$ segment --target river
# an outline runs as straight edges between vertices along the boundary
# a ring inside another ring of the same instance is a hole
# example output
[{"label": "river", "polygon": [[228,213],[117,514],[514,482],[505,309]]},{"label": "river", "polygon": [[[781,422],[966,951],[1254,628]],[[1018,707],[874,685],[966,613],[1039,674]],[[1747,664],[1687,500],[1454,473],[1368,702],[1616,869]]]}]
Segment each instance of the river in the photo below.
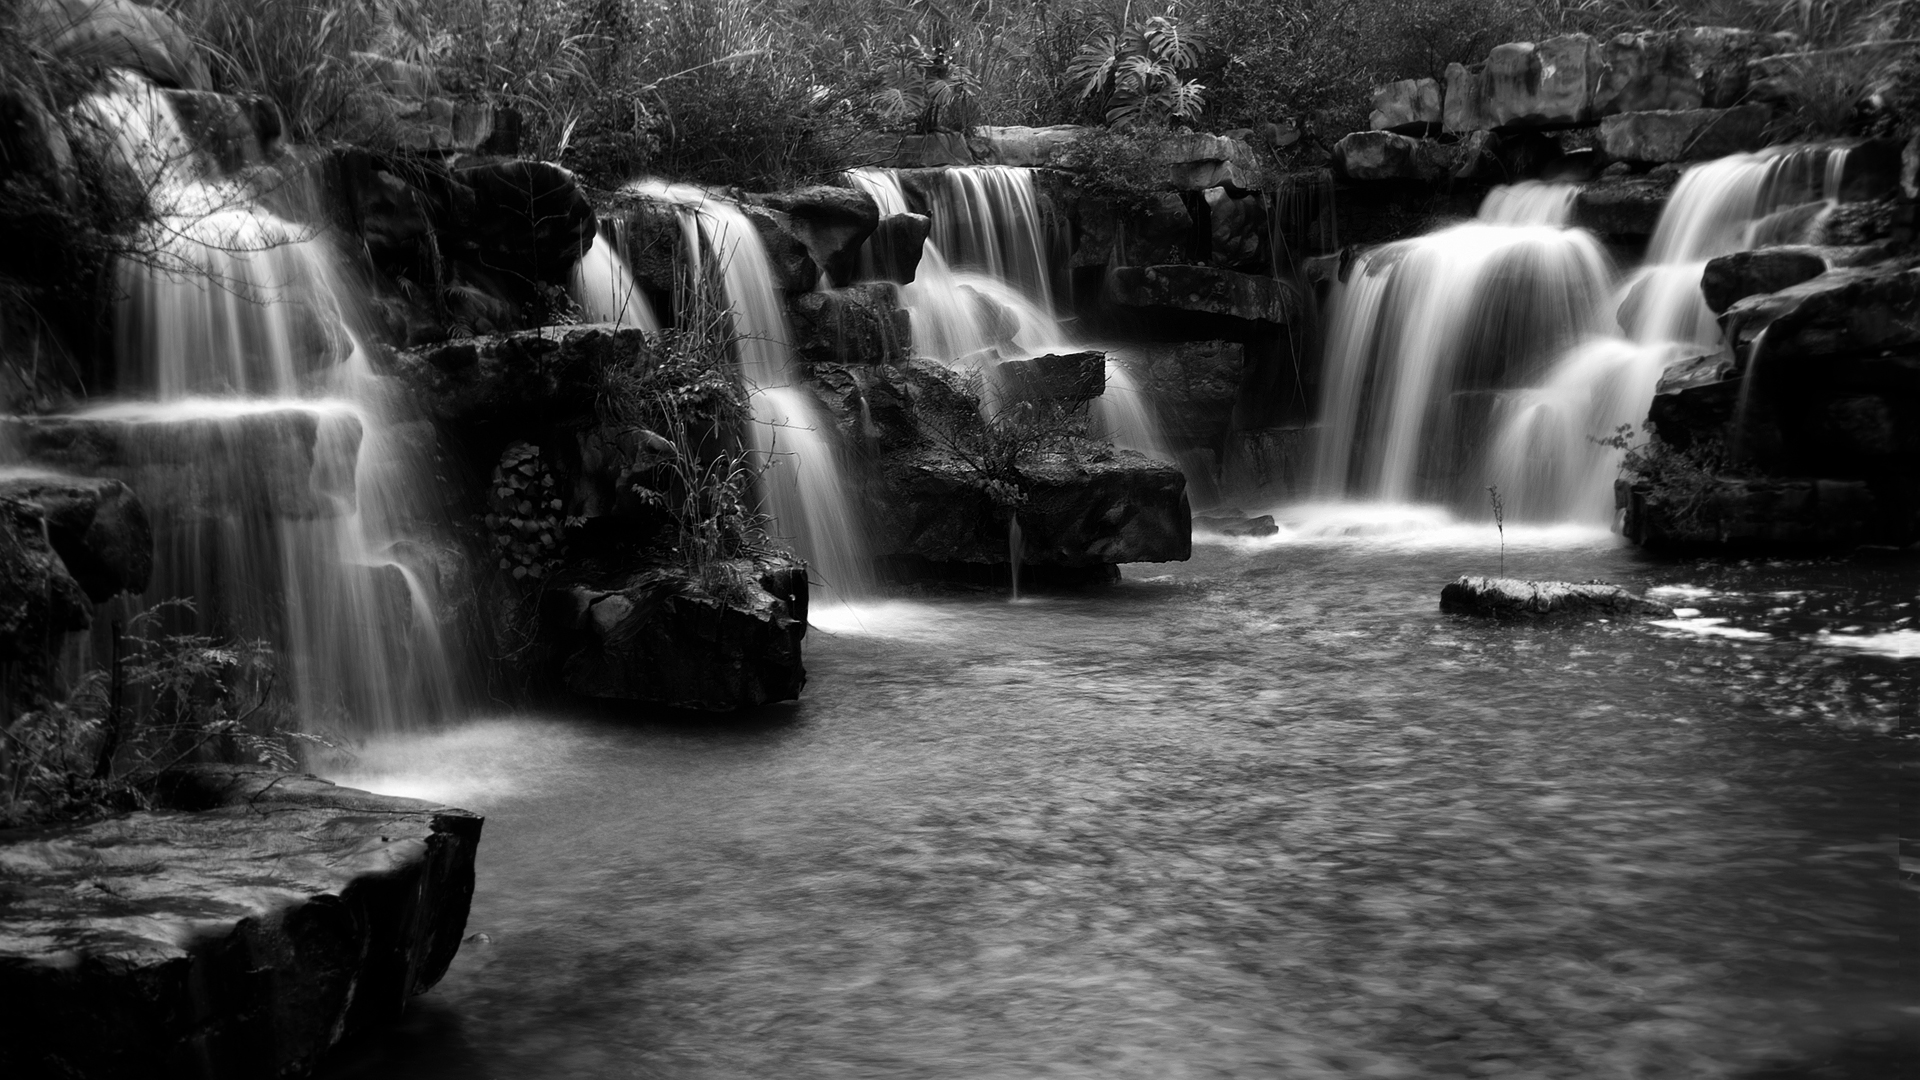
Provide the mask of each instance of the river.
[{"label": "river", "polygon": [[1115,587],[1011,602],[988,593],[935,593],[816,613],[804,700],[740,719],[507,716],[367,745],[340,781],[461,804],[488,815],[467,946],[398,1030],[336,1054],[329,1077],[1016,1080],[1035,1078],[1601,1077],[1658,1078],[1889,1076],[1918,1014],[1899,968],[1896,796],[1920,711],[1920,567],[1911,562],[1661,563],[1594,531],[1508,529],[1504,560],[1509,575],[1620,581],[1693,611],[1669,625],[1497,626],[1437,612],[1439,586],[1460,572],[1493,572],[1500,557],[1494,530],[1405,513],[1335,523],[1304,516],[1275,540],[1200,543],[1190,563],[1131,567]]}]

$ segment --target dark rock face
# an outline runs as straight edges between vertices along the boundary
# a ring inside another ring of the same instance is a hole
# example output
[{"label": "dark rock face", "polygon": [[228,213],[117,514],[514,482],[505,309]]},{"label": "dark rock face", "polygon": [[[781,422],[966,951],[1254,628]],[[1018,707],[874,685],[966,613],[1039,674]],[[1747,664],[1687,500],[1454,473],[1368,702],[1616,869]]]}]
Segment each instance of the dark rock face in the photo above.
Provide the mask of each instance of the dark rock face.
[{"label": "dark rock face", "polygon": [[1865,480],[1782,478],[1720,478],[1705,492],[1682,500],[1624,479],[1616,483],[1616,507],[1624,511],[1622,534],[1649,550],[1679,553],[1709,550],[1741,552],[1809,552],[1835,550],[1875,541],[1904,541],[1920,534],[1913,500],[1884,496]]},{"label": "dark rock face", "polygon": [[466,425],[535,423],[590,412],[599,373],[605,366],[639,356],[647,347],[642,331],[605,326],[557,326],[488,336],[393,353],[388,361],[395,375],[407,386],[425,414],[441,421]]},{"label": "dark rock face", "polygon": [[1751,250],[1709,260],[1704,269],[1701,288],[1708,307],[1717,314],[1725,312],[1734,302],[1753,295],[1778,291],[1819,276],[1827,270],[1826,259],[1811,249],[1782,247]]},{"label": "dark rock face", "polygon": [[807,582],[805,567],[783,562],[754,563],[743,560],[717,565],[703,578],[685,570],[657,568],[626,575],[595,576],[550,592],[541,612],[542,638],[553,650],[556,680],[568,693],[592,698],[639,702],[706,711],[728,711],[797,697],[806,680],[800,650],[806,627]]},{"label": "dark rock face", "polygon": [[212,84],[206,63],[191,39],[172,18],[161,10],[128,0],[26,0],[22,23],[26,33],[49,52],[88,67],[132,69],[164,87],[205,90]]},{"label": "dark rock face", "polygon": [[455,169],[454,178],[472,192],[472,201],[440,243],[482,267],[522,280],[562,285],[591,244],[598,224],[593,209],[570,172],[554,164],[516,159]]},{"label": "dark rock face", "polygon": [[1540,41],[1507,43],[1494,48],[1484,63],[1471,68],[1458,64],[1448,65],[1444,112],[1447,131],[1462,132],[1508,127],[1549,127],[1579,124],[1593,117],[1593,89],[1601,62],[1596,44],[1589,35],[1575,34]]},{"label": "dark rock face", "polygon": [[1462,147],[1385,131],[1352,132],[1341,139],[1333,149],[1334,168],[1338,174],[1354,180],[1419,180],[1432,181],[1442,179],[1461,167],[1464,154]]},{"label": "dark rock face", "polygon": [[[1024,466],[1026,502],[1017,508],[1025,565],[1078,568],[1133,562],[1177,561],[1191,557],[1191,514],[1185,494],[1185,478],[1178,468],[1125,450],[1103,461],[1056,459]],[[951,455],[930,449],[900,456],[888,464],[887,512],[884,516],[885,551],[937,563],[995,564],[1008,562],[1007,514],[976,481],[973,469]]]},{"label": "dark rock face", "polygon": [[1667,605],[1632,594],[1622,587],[1597,581],[1578,583],[1464,576],[1443,588],[1439,605],[1443,612],[1504,619],[1529,618],[1671,617],[1674,611]]},{"label": "dark rock face", "polygon": [[931,228],[931,218],[923,213],[890,214],[882,218],[867,245],[873,260],[873,272],[876,280],[900,284],[913,283]]},{"label": "dark rock face", "polygon": [[879,225],[879,210],[870,195],[853,189],[820,185],[793,191],[757,196],[759,204],[788,215],[794,232],[805,245],[821,269],[836,283],[852,282],[857,275],[860,249]]},{"label": "dark rock face", "polygon": [[1051,354],[999,363],[994,371],[1008,399],[1083,404],[1105,392],[1105,353],[1094,351],[1066,354]]},{"label": "dark rock face", "polygon": [[408,998],[431,987],[445,972],[461,942],[474,886],[474,858],[484,819],[464,811],[342,788],[320,780],[241,766],[204,766],[162,776],[156,798],[161,807],[85,825],[21,830],[0,846],[7,872],[0,879],[0,992],[10,1004],[0,1015],[0,1070],[11,1076],[83,1076],[105,1080],[171,1075],[222,1078],[304,1075],[343,1037],[398,1018]]},{"label": "dark rock face", "polygon": [[265,99],[244,99],[230,95],[195,90],[171,90],[164,92],[194,146],[212,159],[224,172],[235,172],[246,166],[260,164],[270,156],[281,133],[281,120],[275,107]]},{"label": "dark rock face", "polygon": [[91,624],[92,602],[46,540],[45,519],[39,507],[23,501],[0,499],[0,681],[14,709],[32,708],[52,689],[51,674],[65,634],[86,629]]},{"label": "dark rock face", "polygon": [[1139,346],[1127,352],[1138,378],[1158,408],[1164,432],[1174,446],[1184,448],[1218,448],[1225,440],[1246,366],[1246,346],[1232,341],[1201,341]]},{"label": "dark rock face", "polygon": [[1649,176],[1603,180],[1583,188],[1576,197],[1570,224],[1608,237],[1635,238],[1651,236],[1674,185],[1674,177]]},{"label": "dark rock face", "polygon": [[1604,118],[1600,129],[1603,148],[1612,159],[1648,163],[1705,161],[1743,151],[1757,150],[1767,144],[1766,130],[1772,111],[1763,105],[1745,105],[1727,109],[1662,110],[1621,114]]},{"label": "dark rock face", "polygon": [[1284,325],[1298,317],[1301,299],[1289,283],[1269,277],[1245,274],[1211,267],[1177,264],[1119,267],[1108,274],[1103,300],[1111,305],[1155,311],[1221,316],[1248,323]]},{"label": "dark rock face", "polygon": [[77,478],[48,474],[0,474],[0,502],[25,504],[38,509],[45,523],[48,541],[78,585],[95,604],[121,592],[140,593],[146,589],[152,569],[152,533],[144,507],[125,484],[113,479]]},{"label": "dark rock face", "polygon": [[[821,270],[808,247],[793,230],[792,220],[786,214],[756,205],[742,205],[741,210],[753,224],[769,257],[778,286],[789,294],[805,293],[814,289],[819,281]],[[664,254],[668,266],[651,268],[650,273],[660,294],[669,294],[672,281],[671,263],[674,257],[669,247]],[[679,230],[676,226],[668,236],[677,243]]]},{"label": "dark rock face", "polygon": [[[340,497],[352,495],[351,462],[362,432],[356,415],[335,409],[287,407],[233,415],[175,415],[163,409],[113,419],[87,415],[9,418],[0,424],[27,461],[76,476],[113,476],[140,494],[144,503],[174,523],[217,520],[235,506],[246,506],[263,516],[294,519],[335,517],[342,512]],[[209,471],[209,460],[230,461],[233,467]],[[345,474],[329,465],[347,462]]]},{"label": "dark rock face", "polygon": [[806,363],[881,364],[906,354],[912,338],[907,313],[898,307],[896,287],[885,283],[866,283],[828,291],[809,292],[793,299],[790,308],[795,351]]},{"label": "dark rock face", "polygon": [[1674,31],[1622,33],[1600,45],[1601,73],[1593,95],[1596,115],[1645,111],[1732,107],[1743,101],[1750,84],[1750,61],[1788,47],[1787,38],[1722,27],[1698,27]]}]

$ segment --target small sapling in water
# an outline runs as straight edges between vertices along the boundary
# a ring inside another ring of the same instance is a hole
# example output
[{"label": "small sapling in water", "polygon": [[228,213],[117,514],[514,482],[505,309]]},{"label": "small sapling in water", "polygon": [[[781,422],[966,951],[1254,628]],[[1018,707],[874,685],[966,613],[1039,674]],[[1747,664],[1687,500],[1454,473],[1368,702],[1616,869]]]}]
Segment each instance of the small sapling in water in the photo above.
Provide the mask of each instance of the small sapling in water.
[{"label": "small sapling in water", "polygon": [[1504,507],[1502,497],[1496,485],[1490,485],[1488,489],[1490,500],[1497,529],[1499,533],[1500,546],[1499,573],[1504,578]]}]

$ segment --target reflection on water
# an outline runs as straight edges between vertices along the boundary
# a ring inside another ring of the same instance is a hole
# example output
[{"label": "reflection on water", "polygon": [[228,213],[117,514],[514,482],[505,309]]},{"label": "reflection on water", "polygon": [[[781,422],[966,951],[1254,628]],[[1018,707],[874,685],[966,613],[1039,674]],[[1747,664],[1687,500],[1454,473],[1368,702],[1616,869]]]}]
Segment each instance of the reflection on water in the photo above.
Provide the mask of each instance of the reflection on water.
[{"label": "reflection on water", "polygon": [[[1438,587],[1458,573],[1493,570],[1497,546],[1486,528],[1453,539],[1356,540],[1340,529],[1199,547],[1194,562],[1086,595],[1049,595],[1014,608],[993,595],[879,603],[829,612],[810,637],[807,700],[736,723],[505,718],[362,756],[351,782],[461,802],[489,814],[470,931],[483,933],[393,1038],[340,1055],[334,1077],[986,1078],[1373,1077],[1757,1077],[1790,1062],[1885,1061],[1914,1012],[1898,989],[1893,775],[1920,704],[1920,668],[1894,646],[1915,634],[1920,569],[1861,564],[1659,565],[1592,538],[1508,538],[1507,572],[1670,587],[1666,598],[1696,610],[1676,627],[1614,623],[1562,628],[1486,625],[1437,613]],[[1707,621],[1753,637],[1695,633]]]}]

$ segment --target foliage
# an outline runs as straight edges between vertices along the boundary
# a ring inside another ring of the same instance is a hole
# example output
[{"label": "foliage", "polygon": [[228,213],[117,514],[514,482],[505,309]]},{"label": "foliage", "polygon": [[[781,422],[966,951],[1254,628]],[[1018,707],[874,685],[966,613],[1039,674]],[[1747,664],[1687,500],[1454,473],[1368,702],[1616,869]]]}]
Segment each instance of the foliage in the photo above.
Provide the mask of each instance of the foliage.
[{"label": "foliage", "polygon": [[290,137],[305,142],[339,139],[375,140],[382,121],[366,58],[378,54],[418,64],[430,64],[436,49],[418,0],[290,0],[268,3],[257,0],[183,0],[174,11],[210,54],[216,85],[227,91],[266,98],[277,107]]},{"label": "foliage", "polygon": [[551,575],[562,553],[563,525],[579,522],[561,517],[564,506],[552,472],[541,458],[539,447],[518,441],[504,451],[490,479],[488,501],[489,511],[483,519],[499,559],[499,568],[517,581],[539,581]]},{"label": "foliage", "polygon": [[1093,129],[1079,136],[1064,155],[1064,164],[1076,173],[1079,188],[1083,193],[1106,202],[1123,216],[1144,210],[1154,197],[1165,189],[1165,169],[1156,159],[1157,144],[1170,133],[1165,129],[1143,122],[1107,129]]},{"label": "foliage", "polygon": [[189,600],[170,600],[149,608],[130,619],[119,637],[117,664],[83,674],[62,699],[16,716],[0,735],[0,826],[84,815],[142,804],[141,780],[186,761],[208,756],[287,769],[297,765],[301,743],[315,740],[293,726],[274,693],[277,680],[272,649],[260,641],[223,642],[201,633],[164,633],[162,627],[173,615],[193,613]]},{"label": "foliage", "polygon": [[1079,85],[1081,101],[1097,101],[1109,126],[1129,126],[1136,123],[1191,123],[1205,107],[1205,87],[1186,74],[1199,66],[1207,52],[1206,38],[1182,27],[1178,18],[1170,13],[1131,23],[1119,21],[1084,44],[1067,71],[1069,80]]},{"label": "foliage", "polygon": [[1634,444],[1632,425],[1622,425],[1606,438],[1592,440],[1600,445],[1623,451],[1622,472],[1636,487],[1645,487],[1650,501],[1660,505],[1675,527],[1687,531],[1701,526],[1704,511],[1721,478],[1741,471],[1722,438],[1701,439],[1682,449],[1661,439],[1650,422],[1646,423],[1646,441]]},{"label": "foliage", "polygon": [[917,35],[909,35],[906,41],[895,43],[883,68],[884,84],[873,99],[874,107],[884,121],[895,122],[912,119],[916,131],[924,133],[940,130],[943,112],[950,108],[962,113],[978,89],[978,82],[970,69],[956,59],[952,46],[944,43],[924,45]]},{"label": "foliage", "polygon": [[1084,413],[1063,402],[1022,398],[1003,403],[989,416],[969,423],[926,417],[922,424],[931,441],[967,467],[969,482],[989,496],[994,505],[1012,514],[1026,502],[1028,481],[1022,466],[1050,453],[1074,451],[1093,458],[1101,451],[1088,440]]}]

